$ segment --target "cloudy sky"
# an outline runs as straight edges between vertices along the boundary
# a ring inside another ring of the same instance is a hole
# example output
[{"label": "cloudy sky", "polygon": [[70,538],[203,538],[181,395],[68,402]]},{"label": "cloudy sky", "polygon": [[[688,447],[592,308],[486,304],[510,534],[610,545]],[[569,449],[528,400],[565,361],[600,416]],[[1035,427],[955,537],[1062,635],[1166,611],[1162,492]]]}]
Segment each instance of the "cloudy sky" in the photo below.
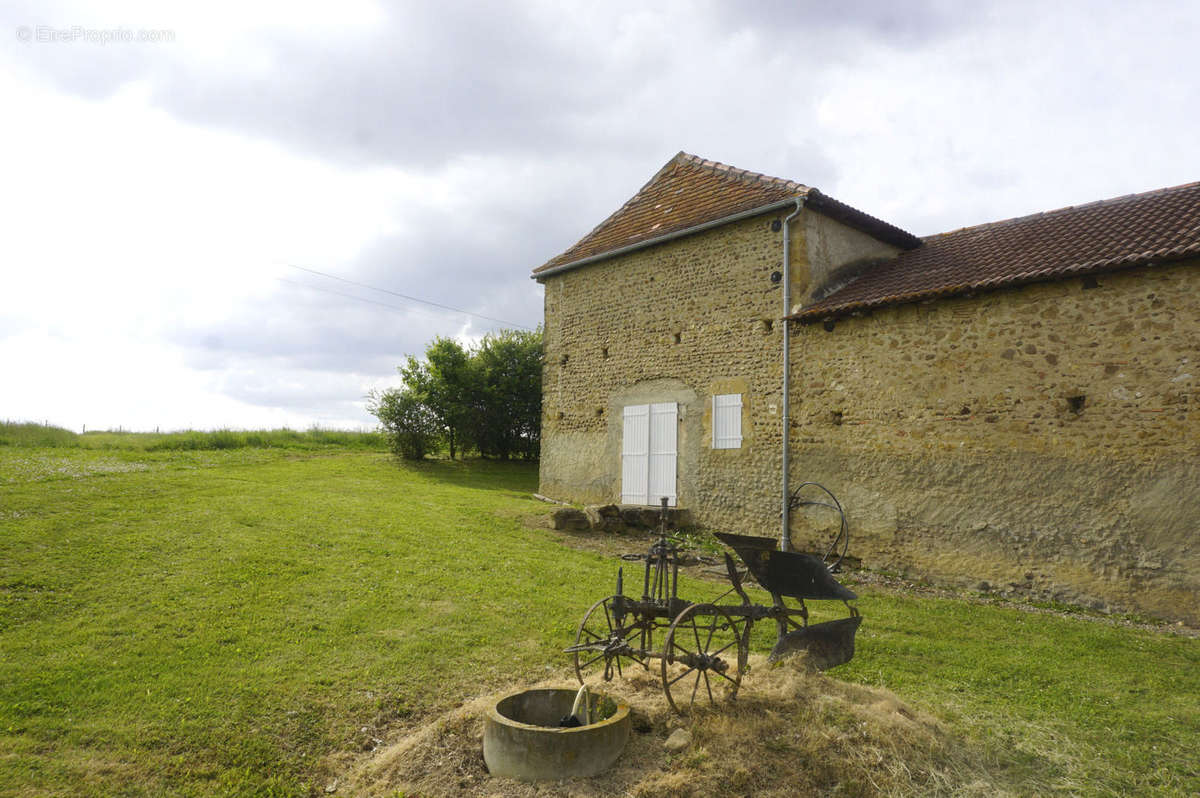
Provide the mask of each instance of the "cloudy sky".
[{"label": "cloudy sky", "polygon": [[[62,3],[0,2],[0,419],[46,420],[73,428],[369,427],[362,399],[369,389],[396,384],[395,366],[437,334],[473,340],[497,327],[539,324],[542,292],[528,272],[587,233],[679,150],[800,181],[920,235],[1200,179],[1200,81],[1193,63],[1200,34],[1200,4],[1192,2],[720,2],[324,3],[235,1]],[[455,312],[411,301],[396,293],[467,311]]]}]

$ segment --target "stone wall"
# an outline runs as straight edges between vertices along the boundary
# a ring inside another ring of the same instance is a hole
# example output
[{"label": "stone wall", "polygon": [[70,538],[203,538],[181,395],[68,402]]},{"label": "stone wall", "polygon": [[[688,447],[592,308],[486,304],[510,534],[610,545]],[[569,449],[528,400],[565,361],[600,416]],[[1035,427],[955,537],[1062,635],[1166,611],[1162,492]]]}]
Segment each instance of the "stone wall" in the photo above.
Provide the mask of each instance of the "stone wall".
[{"label": "stone wall", "polygon": [[[770,231],[776,214],[743,221],[547,278],[545,288],[545,352],[541,494],[582,503],[620,502],[621,411],[624,405],[668,401],[679,403],[678,501],[709,525],[742,529],[749,517],[778,521],[780,427],[778,417],[781,371],[781,287],[770,278],[780,268],[781,233]],[[711,448],[711,396],[722,393],[743,393],[743,448],[715,450]],[[773,534],[771,523],[754,527],[754,532]]]},{"label": "stone wall", "polygon": [[[826,483],[850,510],[854,553],[870,566],[894,569],[933,579],[1100,606],[1107,605],[1200,622],[1200,415],[1196,411],[1200,338],[1200,261],[997,291],[977,296],[895,307],[837,322],[831,332],[819,323],[801,327],[794,334],[793,449],[796,475]],[[802,530],[798,537],[823,540],[823,531]]]},{"label": "stone wall", "polygon": [[892,258],[900,252],[899,248],[878,241],[865,233],[853,229],[818,213],[803,213],[800,218],[800,229],[792,233],[801,236],[800,245],[803,249],[803,257],[793,258],[792,296],[793,312],[797,312],[808,302],[818,300],[832,293],[851,279],[867,271],[874,265]]},{"label": "stone wall", "polygon": [[[1195,411],[1200,330],[1200,263],[1188,263],[1050,283],[879,311],[867,316],[795,328],[793,335],[793,484],[810,479],[830,486],[850,512],[853,555],[870,567],[896,570],[938,581],[1136,610],[1200,623],[1200,495],[1200,420]],[[779,534],[781,289],[769,276],[780,267],[781,233],[771,231],[769,214],[551,276],[545,282],[546,347],[541,493],[584,504],[620,501],[621,407],[648,401],[677,401],[680,409],[678,500],[703,525],[749,534]],[[820,280],[838,279],[887,252],[807,210],[793,226],[793,272],[805,296],[820,295]],[[710,448],[712,394],[744,392],[742,449]],[[826,521],[798,513],[793,532],[798,543],[817,549],[826,541]]]}]

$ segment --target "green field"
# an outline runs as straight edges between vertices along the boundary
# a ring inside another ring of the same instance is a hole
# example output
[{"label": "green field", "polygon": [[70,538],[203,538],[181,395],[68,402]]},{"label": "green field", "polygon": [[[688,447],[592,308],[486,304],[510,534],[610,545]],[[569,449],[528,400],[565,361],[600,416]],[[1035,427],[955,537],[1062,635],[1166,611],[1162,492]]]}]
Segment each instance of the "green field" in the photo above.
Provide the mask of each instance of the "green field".
[{"label": "green field", "polygon": [[[398,464],[383,452],[339,447],[150,449],[116,443],[108,448],[0,446],[0,795],[307,795],[319,792],[350,754],[359,755],[392,729],[512,682],[536,680],[567,663],[561,652],[586,606],[612,589],[614,560],[563,546],[557,533],[528,523],[548,508],[529,496],[536,486],[536,465],[477,461]],[[887,688],[943,720],[954,733],[994,752],[996,767],[1020,794],[1051,787],[1066,794],[1186,795],[1200,790],[1200,642],[1191,638],[955,600],[910,597],[860,588],[864,623],[856,659],[833,675]],[[714,586],[686,580],[681,595],[710,598]]]},{"label": "green field", "polygon": [[90,431],[79,434],[60,427],[28,422],[0,421],[0,447],[51,448],[77,448],[111,450],[168,451],[226,450],[248,448],[306,450],[337,449],[367,449],[383,451],[389,447],[386,437],[382,432],[360,432],[326,429],[315,427],[302,431],[283,428],[268,430],[243,430],[223,429],[208,431],[187,430],[163,432]]}]

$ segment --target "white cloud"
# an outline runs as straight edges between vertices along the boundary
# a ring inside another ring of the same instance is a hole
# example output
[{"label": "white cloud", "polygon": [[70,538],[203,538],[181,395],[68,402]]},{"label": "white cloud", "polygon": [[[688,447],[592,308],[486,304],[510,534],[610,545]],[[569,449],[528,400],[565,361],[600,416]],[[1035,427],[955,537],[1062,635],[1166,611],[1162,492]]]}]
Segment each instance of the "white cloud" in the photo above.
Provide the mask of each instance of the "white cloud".
[{"label": "white cloud", "polygon": [[[353,260],[369,242],[399,231],[396,208],[425,184],[390,169],[347,171],[291,154],[271,144],[187,126],[150,107],[136,85],[103,102],[66,97],[2,77],[1,90],[19,112],[9,116],[0,163],[9,190],[0,193],[0,213],[6,221],[4,297],[0,309],[5,328],[23,331],[0,342],[10,380],[0,398],[0,415],[13,418],[53,416],[75,424],[145,426],[298,423],[320,415],[285,411],[274,413],[224,397],[222,382],[188,368],[184,354],[166,339],[179,327],[216,328],[235,312],[286,297],[278,281],[288,262],[343,264]],[[340,423],[367,422],[361,413],[329,419]]]},{"label": "white cloud", "polygon": [[[503,6],[265,3],[174,4],[133,0],[116,4],[30,3],[1,11],[0,92],[6,115],[0,133],[2,291],[0,295],[0,416],[127,427],[369,423],[360,399],[370,388],[395,384],[394,366],[438,334],[472,344],[496,324],[289,270],[293,263],[527,326],[540,320],[541,294],[528,271],[571,244],[620,204],[678,149],[815,185],[852,205],[922,234],[1200,178],[1200,150],[1195,146],[1200,82],[1187,64],[1200,30],[1200,7],[1184,3],[1001,2],[972,5],[929,2],[595,4],[569,15],[542,1]],[[158,44],[18,44],[14,27],[42,25],[171,29],[175,40]],[[395,306],[389,309],[280,282],[282,278]]]},{"label": "white cloud", "polygon": [[830,193],[922,234],[1186,182],[1200,173],[1200,152],[1193,144],[1200,90],[1194,71],[1179,68],[1178,54],[1188,50],[1200,30],[1195,12],[1178,19],[1180,4],[1039,6],[1035,9],[1018,3],[996,7],[984,25],[918,50],[871,49],[860,61],[828,72],[815,118],[840,174]]}]

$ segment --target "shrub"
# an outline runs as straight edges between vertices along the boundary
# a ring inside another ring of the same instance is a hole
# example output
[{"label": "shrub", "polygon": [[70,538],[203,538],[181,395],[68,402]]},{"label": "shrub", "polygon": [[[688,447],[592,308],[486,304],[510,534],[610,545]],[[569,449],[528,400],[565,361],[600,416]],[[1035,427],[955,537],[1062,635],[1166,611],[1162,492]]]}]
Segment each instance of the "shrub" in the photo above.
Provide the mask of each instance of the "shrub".
[{"label": "shrub", "polygon": [[372,391],[368,396],[368,411],[378,418],[387,436],[392,450],[396,455],[405,459],[416,460],[435,450],[440,443],[441,433],[436,416],[414,391],[407,389],[392,389],[382,392]]}]

